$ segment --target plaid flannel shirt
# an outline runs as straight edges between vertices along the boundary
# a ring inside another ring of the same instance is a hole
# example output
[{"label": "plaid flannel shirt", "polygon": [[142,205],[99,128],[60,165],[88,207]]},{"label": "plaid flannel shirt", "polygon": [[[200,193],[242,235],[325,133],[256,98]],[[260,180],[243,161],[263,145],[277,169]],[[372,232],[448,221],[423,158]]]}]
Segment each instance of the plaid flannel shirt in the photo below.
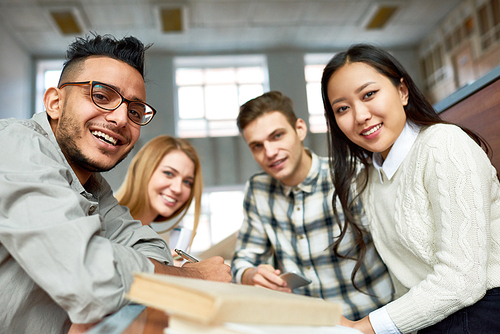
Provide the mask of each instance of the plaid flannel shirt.
[{"label": "plaid flannel shirt", "polygon": [[[245,218],[239,233],[235,254],[232,263],[232,271],[235,282],[241,283],[241,276],[246,269],[265,263],[270,263],[285,272],[295,271],[302,274],[312,280],[311,284],[294,290],[292,292],[341,303],[344,307],[343,314],[352,321],[366,316],[370,312],[390,302],[394,296],[392,284],[387,270],[375,249],[370,236],[366,235],[367,252],[364,264],[357,273],[355,281],[358,287],[369,295],[360,292],[354,288],[351,282],[351,274],[355,264],[354,260],[340,259],[334,255],[331,245],[339,234],[339,228],[335,221],[332,206],[333,186],[329,172],[328,159],[312,154],[312,165],[307,177],[302,183],[294,187],[288,187],[263,172],[255,175],[247,182],[244,203]],[[355,246],[349,232],[339,248],[343,254]],[[366,224],[366,218],[362,216],[360,202],[353,212],[360,222]],[[340,204],[338,210],[342,222],[344,220]],[[277,263],[273,263],[273,257]]]}]

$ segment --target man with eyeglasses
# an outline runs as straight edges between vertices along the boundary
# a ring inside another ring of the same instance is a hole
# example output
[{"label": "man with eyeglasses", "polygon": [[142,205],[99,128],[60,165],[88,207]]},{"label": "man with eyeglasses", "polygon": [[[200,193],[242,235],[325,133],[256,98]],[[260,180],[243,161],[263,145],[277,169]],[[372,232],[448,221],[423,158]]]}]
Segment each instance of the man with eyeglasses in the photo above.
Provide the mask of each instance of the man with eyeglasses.
[{"label": "man with eyeglasses", "polygon": [[133,279],[132,272],[153,272],[222,281],[231,281],[230,269],[220,256],[179,268],[168,265],[173,262],[168,246],[153,230],[132,219],[127,208],[119,206],[109,185],[99,173],[109,170],[125,158],[139,138],[141,126],[148,124],[155,114],[155,109],[147,104],[144,80],[144,53],[147,48],[133,36],[118,40],[110,36],[96,36],[79,38],[70,46],[58,87],[49,88],[44,95],[45,112],[36,115],[30,120],[0,120],[0,193],[0,323],[0,333],[64,333],[81,331],[127,303],[124,297]]}]

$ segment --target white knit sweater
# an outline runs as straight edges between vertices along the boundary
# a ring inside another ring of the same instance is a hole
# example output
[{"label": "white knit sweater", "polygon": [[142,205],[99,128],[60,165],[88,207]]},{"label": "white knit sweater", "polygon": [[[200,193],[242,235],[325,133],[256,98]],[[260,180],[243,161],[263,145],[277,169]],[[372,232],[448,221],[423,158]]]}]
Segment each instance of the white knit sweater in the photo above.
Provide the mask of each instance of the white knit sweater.
[{"label": "white knit sweater", "polygon": [[396,291],[401,297],[387,305],[389,315],[401,332],[407,333],[430,326],[462,308],[475,303],[484,296],[486,290],[500,286],[500,186],[495,169],[482,149],[458,126],[439,124],[428,127],[423,127],[411,149],[390,181],[385,176],[382,184],[374,167],[370,168],[370,182],[362,196],[376,248],[395,279]]}]

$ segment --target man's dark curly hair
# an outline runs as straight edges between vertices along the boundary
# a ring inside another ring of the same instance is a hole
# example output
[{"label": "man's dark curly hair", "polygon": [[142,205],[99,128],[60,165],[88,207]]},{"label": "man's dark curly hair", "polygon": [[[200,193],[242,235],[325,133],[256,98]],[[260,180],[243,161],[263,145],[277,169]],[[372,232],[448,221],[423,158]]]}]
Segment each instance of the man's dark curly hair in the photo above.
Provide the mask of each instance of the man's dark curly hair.
[{"label": "man's dark curly hair", "polygon": [[136,38],[131,36],[118,40],[113,35],[100,35],[93,33],[83,38],[78,36],[75,41],[68,48],[60,79],[59,84],[76,70],[80,69],[82,64],[88,57],[95,56],[102,56],[111,58],[122,61],[138,70],[144,79],[144,64],[145,52],[152,44],[145,46],[142,42]]}]

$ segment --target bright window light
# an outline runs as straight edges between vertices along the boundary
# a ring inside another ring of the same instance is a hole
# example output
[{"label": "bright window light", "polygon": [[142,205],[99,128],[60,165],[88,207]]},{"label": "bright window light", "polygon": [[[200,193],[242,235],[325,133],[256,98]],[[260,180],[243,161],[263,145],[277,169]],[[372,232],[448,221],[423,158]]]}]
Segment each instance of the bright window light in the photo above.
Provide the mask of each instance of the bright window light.
[{"label": "bright window light", "polygon": [[223,56],[201,57],[179,57],[174,60],[177,92],[177,136],[182,137],[199,137],[238,136],[236,121],[240,105],[268,91],[268,82],[267,65],[265,57],[261,55],[251,56]]},{"label": "bright window light", "polygon": [[306,85],[307,100],[309,116],[309,128],[312,133],[323,133],[327,131],[326,121],[324,115],[324,110],[321,92],[321,79],[324,67],[333,56],[332,54],[307,54],[304,59],[306,64],[304,69],[305,73]]},{"label": "bright window light", "polygon": [[[231,187],[231,189],[209,189],[204,192],[202,198],[202,214],[199,221],[198,230],[192,245],[191,251],[196,254],[204,251],[218,243],[239,230],[243,221],[243,211],[244,185],[241,186]],[[192,230],[194,217],[194,206],[191,206],[183,220],[183,226]]]},{"label": "bright window light", "polygon": [[35,112],[38,113],[43,112],[45,109],[43,102],[43,97],[46,90],[50,87],[56,87],[58,83],[62,68],[63,60],[59,59],[60,60],[41,60],[37,62],[36,87],[36,103]]}]

